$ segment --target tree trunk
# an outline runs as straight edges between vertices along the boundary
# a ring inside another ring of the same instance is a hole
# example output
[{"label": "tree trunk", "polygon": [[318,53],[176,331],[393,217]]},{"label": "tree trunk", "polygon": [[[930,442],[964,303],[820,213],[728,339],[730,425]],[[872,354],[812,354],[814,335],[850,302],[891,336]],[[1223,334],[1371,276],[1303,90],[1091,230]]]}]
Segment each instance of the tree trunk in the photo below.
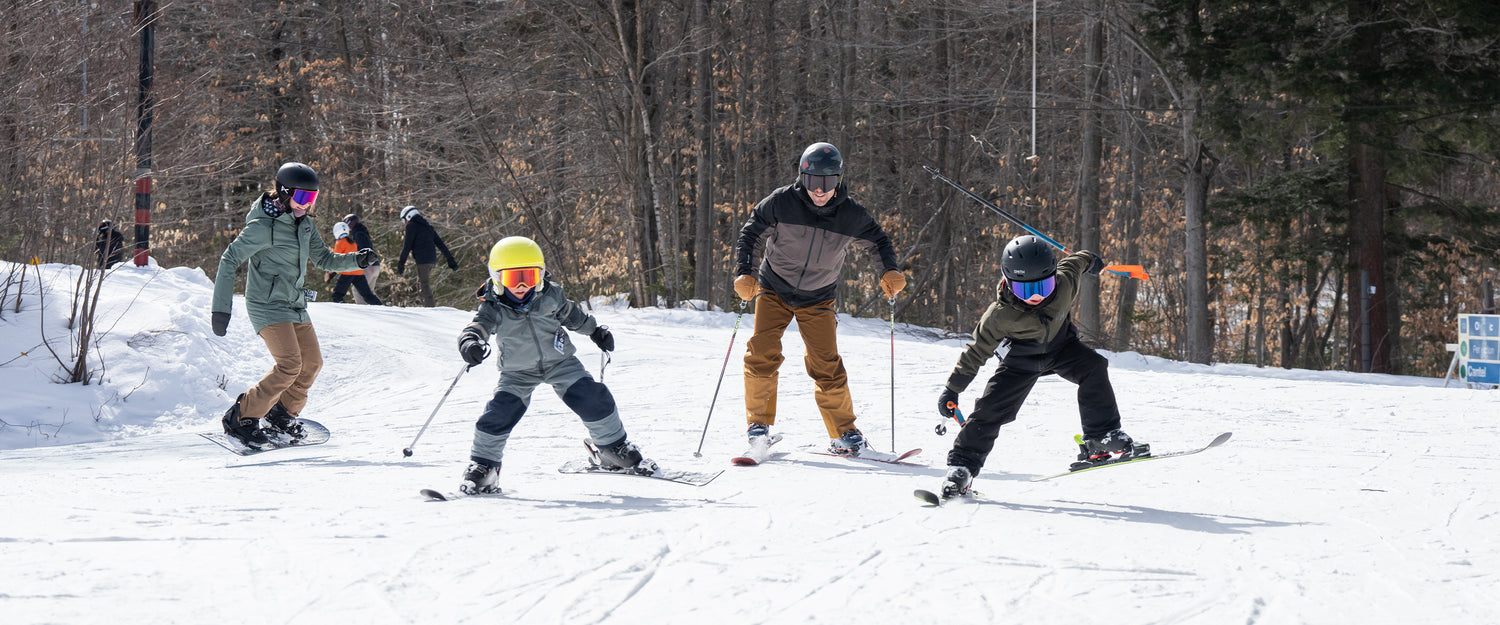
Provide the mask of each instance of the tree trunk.
[{"label": "tree trunk", "polygon": [[712,302],[714,278],[717,274],[714,250],[714,237],[715,215],[713,199],[712,174],[714,160],[712,138],[713,84],[708,17],[710,0],[697,0],[693,6],[693,26],[698,49],[696,61],[696,132],[697,154],[695,187],[697,192],[694,219],[694,275],[693,298]]},{"label": "tree trunk", "polygon": [[1213,157],[1198,136],[1198,109],[1200,105],[1199,87],[1195,84],[1186,84],[1183,89],[1183,139],[1185,175],[1183,197],[1186,233],[1185,252],[1188,329],[1188,361],[1207,365],[1213,358],[1213,329],[1209,310],[1208,273],[1205,212],[1208,192],[1215,167]]},{"label": "tree trunk", "polygon": [[[1078,203],[1079,248],[1101,254],[1100,227],[1100,183],[1102,164],[1102,115],[1093,109],[1098,100],[1103,74],[1102,68],[1105,42],[1105,22],[1097,16],[1086,29],[1086,61],[1084,69],[1084,110],[1082,118],[1082,138]],[[1104,336],[1100,312],[1100,276],[1085,274],[1082,281],[1076,320],[1084,340],[1097,346]]]},{"label": "tree trunk", "polygon": [[1375,144],[1379,129],[1371,118],[1378,114],[1358,107],[1378,104],[1380,100],[1379,72],[1381,61],[1382,28],[1375,20],[1378,7],[1374,0],[1350,0],[1349,20],[1355,27],[1350,64],[1359,85],[1365,85],[1364,91],[1355,95],[1348,113],[1351,140],[1348,159],[1349,237],[1351,260],[1349,275],[1349,370],[1385,373],[1390,371],[1389,350],[1391,336],[1388,332],[1386,262],[1384,246],[1386,198],[1386,156]]}]

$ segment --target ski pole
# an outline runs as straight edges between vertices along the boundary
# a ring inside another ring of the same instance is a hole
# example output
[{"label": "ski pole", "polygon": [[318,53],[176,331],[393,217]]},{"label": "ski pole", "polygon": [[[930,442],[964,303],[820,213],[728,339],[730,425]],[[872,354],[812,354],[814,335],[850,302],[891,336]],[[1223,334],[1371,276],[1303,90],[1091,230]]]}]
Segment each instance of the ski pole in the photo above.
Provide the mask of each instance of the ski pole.
[{"label": "ski pole", "polygon": [[891,386],[891,417],[892,453],[896,452],[895,434],[896,430],[896,420],[895,403],[896,399],[895,388],[896,373],[895,360],[895,305],[896,299],[893,295],[888,301],[891,315]]},{"label": "ski pole", "polygon": [[437,405],[432,412],[409,446],[403,449],[403,454],[406,458],[412,456],[414,447],[453,389],[462,375],[474,366],[467,364],[458,374],[440,399]]},{"label": "ski pole", "polygon": [[742,300],[740,303],[733,331],[731,337],[731,341],[716,386],[714,394],[709,407],[707,416],[698,448],[694,453],[694,457],[702,457],[701,450],[705,440],[712,414],[713,408],[723,380],[732,351],[734,342],[744,311],[746,302]]},{"label": "ski pole", "polygon": [[[990,202],[940,173],[936,168],[924,165],[923,168],[934,178],[942,181],[955,188],[977,202],[1033,235],[1067,254],[1072,253],[1065,246],[1042,233],[1005,210]],[[1149,276],[1141,265],[1111,265],[1103,268],[1103,270],[1118,275],[1144,280],[1149,280]]]}]

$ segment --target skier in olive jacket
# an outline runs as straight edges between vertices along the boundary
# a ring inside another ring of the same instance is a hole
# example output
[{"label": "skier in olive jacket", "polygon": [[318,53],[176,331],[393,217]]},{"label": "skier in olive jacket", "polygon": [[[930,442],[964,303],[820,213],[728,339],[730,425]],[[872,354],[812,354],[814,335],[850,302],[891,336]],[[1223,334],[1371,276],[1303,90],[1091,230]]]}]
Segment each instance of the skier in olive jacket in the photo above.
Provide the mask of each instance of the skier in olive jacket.
[{"label": "skier in olive jacket", "polygon": [[[222,419],[225,432],[253,449],[301,438],[303,431],[297,418],[307,401],[307,393],[322,365],[321,351],[308,314],[304,285],[309,261],[327,271],[345,271],[368,266],[375,253],[367,248],[352,254],[333,254],[319,235],[310,214],[317,195],[318,177],[306,164],[290,162],[278,168],[275,191],[263,193],[253,201],[244,228],[222,254],[214,282],[212,306],[212,329],[216,335],[225,337],[231,316],[236,269],[242,264],[249,263],[245,291],[245,307],[254,330],[266,344],[276,364],[256,385],[240,395]],[[262,415],[267,427],[260,427]]]},{"label": "skier in olive jacket", "polygon": [[847,252],[851,244],[868,252],[873,263],[884,270],[878,283],[888,298],[893,298],[906,284],[889,237],[861,204],[852,198],[842,181],[843,158],[831,143],[815,143],[807,147],[800,158],[797,181],[776,190],[758,204],[741,230],[737,245],[735,291],[745,301],[755,301],[754,331],[747,343],[744,372],[747,432],[752,452],[769,446],[769,428],[775,421],[779,366],[782,362],[781,337],[794,318],[806,346],[805,367],[816,383],[814,396],[829,435],[831,452],[848,455],[875,454],[857,428],[847,374],[837,347],[835,305],[838,278]]},{"label": "skier in olive jacket", "polygon": [[1098,254],[1082,250],[1057,261],[1050,244],[1035,236],[1025,235],[1010,241],[1003,253],[1001,264],[1003,276],[997,287],[997,299],[987,307],[937,401],[940,415],[953,419],[959,395],[967,388],[987,361],[1005,343],[1009,347],[960,431],[948,456],[949,470],[941,497],[969,494],[972,477],[978,473],[993,448],[1000,426],[1014,421],[1019,410],[1038,378],[1053,373],[1078,385],[1077,397],[1083,432],[1080,460],[1095,460],[1122,454],[1146,455],[1150,451],[1147,445],[1135,445],[1131,437],[1120,429],[1121,417],[1107,371],[1108,360],[1081,342],[1070,315],[1084,273],[1098,274],[1106,264]]}]

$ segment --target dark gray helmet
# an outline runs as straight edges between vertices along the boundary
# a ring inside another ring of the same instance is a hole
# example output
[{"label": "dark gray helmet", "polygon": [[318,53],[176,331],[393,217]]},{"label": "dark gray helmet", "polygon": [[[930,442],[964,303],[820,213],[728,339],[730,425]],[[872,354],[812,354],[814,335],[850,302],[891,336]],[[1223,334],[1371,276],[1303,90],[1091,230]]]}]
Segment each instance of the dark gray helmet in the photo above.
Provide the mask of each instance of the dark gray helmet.
[{"label": "dark gray helmet", "polygon": [[843,162],[842,155],[836,147],[826,142],[820,142],[809,145],[801,155],[798,173],[803,174],[822,176],[839,175],[843,174]]},{"label": "dark gray helmet", "polygon": [[292,189],[310,191],[318,191],[318,176],[310,166],[297,162],[289,162],[282,165],[278,170],[276,176],[276,182],[278,186],[278,192],[282,189]]},{"label": "dark gray helmet", "polygon": [[1004,277],[1011,282],[1030,282],[1044,279],[1056,273],[1056,260],[1052,246],[1040,238],[1032,235],[1024,235],[1015,238],[1004,249],[1001,264]]}]

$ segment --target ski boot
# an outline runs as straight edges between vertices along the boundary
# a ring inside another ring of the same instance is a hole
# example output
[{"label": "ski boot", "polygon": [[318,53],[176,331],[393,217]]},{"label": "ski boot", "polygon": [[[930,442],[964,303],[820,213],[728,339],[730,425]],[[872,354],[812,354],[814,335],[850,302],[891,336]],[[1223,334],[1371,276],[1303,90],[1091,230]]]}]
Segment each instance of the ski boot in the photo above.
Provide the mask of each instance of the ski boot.
[{"label": "ski boot", "polygon": [[760,424],[751,424],[747,430],[747,437],[751,448],[755,448],[759,446],[768,446],[770,438],[769,427],[771,426]]},{"label": "ski boot", "polygon": [[831,439],[830,446],[830,453],[858,457],[863,450],[868,448],[868,444],[859,429],[851,429],[846,431],[838,438]]},{"label": "ski boot", "polygon": [[476,460],[472,462],[465,471],[459,490],[468,495],[485,494],[499,494],[502,490],[498,485],[499,466],[493,466]]},{"label": "ski boot", "polygon": [[941,488],[940,497],[945,500],[954,497],[966,497],[972,494],[971,486],[973,478],[973,474],[968,468],[960,466],[950,466],[948,473]]},{"label": "ski boot", "polygon": [[1079,465],[1094,466],[1149,456],[1149,445],[1135,443],[1131,437],[1120,429],[1114,429],[1096,437],[1086,438],[1079,436],[1076,440],[1080,448],[1078,460],[1073,466],[1081,468]]},{"label": "ski boot", "polygon": [[243,419],[241,413],[241,404],[244,399],[244,394],[241,394],[232,406],[222,417],[221,424],[226,434],[231,438],[252,449],[263,449],[273,444],[265,430],[261,428],[259,419]]},{"label": "ski boot", "polygon": [[636,473],[643,475],[653,475],[657,469],[655,462],[644,458],[638,447],[626,439],[621,439],[618,443],[606,446],[600,446],[595,449],[596,461],[601,468],[612,471]]},{"label": "ski boot", "polygon": [[306,434],[301,421],[287,411],[279,400],[264,417],[270,431],[284,438],[290,443],[295,443],[305,438]]}]

